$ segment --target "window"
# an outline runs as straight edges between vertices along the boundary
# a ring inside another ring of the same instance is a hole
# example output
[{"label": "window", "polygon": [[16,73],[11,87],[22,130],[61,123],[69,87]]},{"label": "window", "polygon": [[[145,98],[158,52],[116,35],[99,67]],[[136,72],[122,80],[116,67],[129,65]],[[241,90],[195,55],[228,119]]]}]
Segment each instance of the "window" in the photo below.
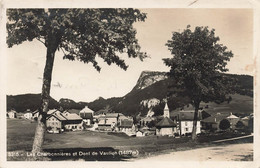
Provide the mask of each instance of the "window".
[{"label": "window", "polygon": [[186,133],[188,130],[188,128],[185,128]]},{"label": "window", "polygon": [[188,124],[187,120],[186,122],[185,120],[185,126],[189,125]]}]

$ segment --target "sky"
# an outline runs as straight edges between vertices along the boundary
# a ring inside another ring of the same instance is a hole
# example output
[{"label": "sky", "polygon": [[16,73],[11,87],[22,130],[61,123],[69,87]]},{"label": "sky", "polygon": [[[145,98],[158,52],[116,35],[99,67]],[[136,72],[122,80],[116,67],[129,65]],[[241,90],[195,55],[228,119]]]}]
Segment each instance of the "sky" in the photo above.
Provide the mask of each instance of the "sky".
[{"label": "sky", "polygon": [[[253,46],[253,11],[250,9],[192,9],[171,8],[173,9],[139,9],[143,12],[147,13],[147,18],[145,22],[140,22],[133,24],[137,31],[137,38],[141,47],[141,50],[148,53],[149,57],[142,62],[138,59],[124,57],[126,62],[129,66],[126,72],[115,65],[108,66],[102,59],[97,59],[102,68],[100,73],[95,70],[91,64],[84,64],[81,62],[65,60],[62,59],[63,55],[60,51],[56,53],[52,78],[51,96],[58,101],[61,98],[69,98],[78,101],[92,101],[100,97],[106,98],[123,96],[130,92],[135,85],[142,71],[146,70],[153,71],[169,71],[169,68],[164,65],[162,59],[173,57],[165,45],[167,41],[171,39],[172,32],[176,31],[181,32],[190,24],[192,29],[197,26],[208,26],[210,30],[214,27],[216,35],[220,38],[220,43],[226,46],[233,52],[234,56],[226,66],[230,69],[229,73],[254,75]],[[6,66],[7,80],[7,95],[13,95],[31,93],[41,93],[43,71],[45,63],[46,49],[44,45],[36,40],[31,42],[25,42],[20,45],[7,49],[7,62]]]}]

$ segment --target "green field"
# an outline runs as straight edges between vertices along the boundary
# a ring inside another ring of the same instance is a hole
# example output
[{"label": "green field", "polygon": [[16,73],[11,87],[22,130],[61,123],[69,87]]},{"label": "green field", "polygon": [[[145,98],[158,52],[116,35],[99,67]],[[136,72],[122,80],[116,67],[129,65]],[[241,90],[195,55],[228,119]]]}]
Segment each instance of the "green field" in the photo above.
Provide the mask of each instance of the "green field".
[{"label": "green field", "polygon": [[[120,133],[97,132],[85,131],[79,131],[77,132],[65,132],[61,134],[46,134],[43,149],[48,152],[69,152],[71,153],[77,151],[112,151],[116,152],[121,151],[138,151],[138,157],[147,156],[151,154],[155,154],[159,152],[170,150],[183,150],[203,146],[209,145],[209,141],[226,138],[237,136],[241,135],[230,135],[230,134],[218,136],[218,135],[208,137],[206,136],[199,136],[199,142],[195,143],[190,141],[190,137],[175,138],[171,137],[159,137],[155,136],[137,137],[129,137],[124,134]],[[18,151],[23,152],[31,150],[32,146],[36,122],[30,122],[29,120],[19,119],[7,119],[7,151]],[[114,157],[116,156],[97,157],[90,157],[84,156],[83,159],[86,160],[122,160],[126,158],[121,156]],[[9,157],[8,160],[26,160],[26,158],[19,158]],[[72,158],[51,158],[51,160],[64,160],[73,159]],[[134,157],[130,155],[129,157]],[[78,158],[73,158],[75,159],[80,159]]]}]

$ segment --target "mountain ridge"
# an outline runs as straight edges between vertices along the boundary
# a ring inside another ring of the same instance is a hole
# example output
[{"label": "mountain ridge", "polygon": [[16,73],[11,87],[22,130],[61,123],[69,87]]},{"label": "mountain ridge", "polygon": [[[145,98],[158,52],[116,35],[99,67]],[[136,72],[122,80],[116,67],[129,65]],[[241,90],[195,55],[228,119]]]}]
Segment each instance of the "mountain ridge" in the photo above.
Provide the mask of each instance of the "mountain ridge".
[{"label": "mountain ridge", "polygon": [[[131,91],[124,96],[120,97],[113,97],[106,99],[99,97],[95,100],[91,102],[76,102],[71,99],[67,99],[63,98],[56,103],[53,104],[60,107],[64,109],[82,109],[86,105],[93,110],[102,112],[107,111],[119,112],[128,115],[135,116],[140,115],[144,116],[150,111],[154,111],[154,115],[162,115],[165,103],[165,99],[167,95],[169,85],[174,84],[174,81],[166,77],[166,72],[150,71],[143,71],[138,79],[136,84]],[[242,95],[251,97],[253,102],[253,77],[249,75],[224,74],[231,77],[237,79],[237,83],[238,87],[236,87],[236,93]],[[185,97],[176,97],[168,99],[168,105],[170,109],[174,109],[185,106],[190,103],[189,98]],[[7,101],[8,109],[11,108],[10,104],[15,96],[7,96]],[[34,104],[31,105],[34,109],[37,105]],[[37,94],[39,98],[36,99],[40,101],[40,94]],[[32,102],[28,102],[24,104],[29,104]],[[26,100],[28,98],[23,98]]]}]

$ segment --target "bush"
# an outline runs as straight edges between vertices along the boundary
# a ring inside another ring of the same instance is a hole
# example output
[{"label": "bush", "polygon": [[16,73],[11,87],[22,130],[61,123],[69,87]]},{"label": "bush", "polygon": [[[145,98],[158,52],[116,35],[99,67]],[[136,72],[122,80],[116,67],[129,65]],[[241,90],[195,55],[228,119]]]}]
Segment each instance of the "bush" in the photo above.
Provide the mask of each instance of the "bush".
[{"label": "bush", "polygon": [[241,129],[245,127],[245,126],[242,121],[238,121],[235,126],[237,128]]},{"label": "bush", "polygon": [[230,128],[230,122],[226,119],[224,119],[220,121],[219,128],[222,130],[228,130],[226,129]]}]

